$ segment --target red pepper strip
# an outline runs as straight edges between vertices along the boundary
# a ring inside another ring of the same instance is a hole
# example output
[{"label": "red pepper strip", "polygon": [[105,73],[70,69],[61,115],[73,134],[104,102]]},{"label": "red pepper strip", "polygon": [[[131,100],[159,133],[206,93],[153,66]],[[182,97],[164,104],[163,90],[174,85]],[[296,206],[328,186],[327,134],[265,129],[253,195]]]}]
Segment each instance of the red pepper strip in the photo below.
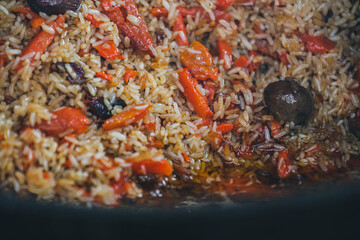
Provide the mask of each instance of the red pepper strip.
[{"label": "red pepper strip", "polygon": [[194,110],[197,114],[198,115],[203,118],[208,118],[213,116],[214,115],[210,108],[209,107],[207,98],[200,93],[197,88],[198,83],[196,79],[191,77],[189,69],[186,68],[179,72],[178,71],[179,76],[179,80],[184,89],[184,94],[187,100],[191,103],[194,108]]},{"label": "red pepper strip", "polygon": [[92,14],[89,14],[84,18],[90,22],[97,28],[104,22],[100,20],[100,21],[95,18]]},{"label": "red pepper strip", "polygon": [[[201,17],[202,15],[203,17],[206,21],[211,21],[210,17],[208,13],[206,13],[204,9],[200,7],[187,8],[181,7],[177,7],[177,9],[182,16],[186,18],[189,14],[192,18],[196,18],[198,11]],[[213,12],[215,16],[215,21],[218,22],[221,20],[226,20],[224,21],[230,22],[231,18],[230,14],[225,11],[216,9],[214,9]],[[164,17],[168,15],[168,11],[163,7],[158,7],[151,9],[151,14],[156,17]]]},{"label": "red pepper strip", "polygon": [[101,6],[104,10],[108,12],[117,11],[118,7],[117,3],[115,2],[117,1],[109,0],[102,0],[101,2]]},{"label": "red pepper strip", "polygon": [[283,150],[279,152],[278,160],[278,164],[277,168],[278,174],[280,178],[285,178],[289,177],[290,173],[290,166],[292,163],[288,156],[288,150],[286,149]]},{"label": "red pepper strip", "polygon": [[195,50],[200,52],[201,53],[196,53],[189,51],[185,51],[180,54],[180,56],[181,60],[186,67],[190,69],[191,73],[194,75],[197,80],[205,80],[209,79],[214,80],[214,81],[218,79],[218,70],[217,68],[213,66],[213,59],[207,48],[199,42],[195,41],[191,44],[191,48]]},{"label": "red pepper strip", "polygon": [[127,83],[128,83],[130,79],[134,79],[136,77],[137,73],[135,70],[131,69],[126,69],[126,70],[123,77],[124,77],[124,81]]},{"label": "red pepper strip", "polygon": [[[122,0],[123,3],[121,7],[119,6],[115,8],[110,11],[105,9],[105,14],[109,17],[111,21],[115,23],[122,34],[129,37],[132,43],[140,50],[146,52],[151,56],[155,56],[155,47],[148,29],[146,24],[142,16],[139,12],[136,5],[133,0]],[[126,18],[130,15],[137,18],[138,24],[135,24]]]},{"label": "red pepper strip", "polygon": [[239,67],[246,68],[244,67],[248,66],[249,62],[248,61],[248,57],[244,55],[243,55],[241,56],[240,57],[240,58],[236,60],[235,61],[234,63],[235,67]]},{"label": "red pepper strip", "polygon": [[121,54],[120,53],[114,42],[110,40],[102,44],[95,46],[93,46],[99,53],[101,57],[111,60],[120,59],[125,59],[123,55]]},{"label": "red pepper strip", "polygon": [[179,15],[177,16],[174,24],[173,29],[174,32],[178,32],[178,34],[176,38],[176,42],[177,42],[179,46],[189,46],[189,42],[186,33],[185,26],[182,15],[181,14],[177,14]]},{"label": "red pepper strip", "polygon": [[22,7],[12,10],[15,12],[21,13],[25,15],[27,18],[30,14],[31,18],[30,25],[35,28],[39,27],[40,26],[45,23],[45,19],[44,19],[30,9],[30,7]]},{"label": "red pepper strip", "polygon": [[208,85],[204,85],[204,89],[207,89],[209,91],[209,95],[207,95],[208,100],[210,101],[214,100],[215,92],[214,88]]},{"label": "red pepper strip", "polygon": [[224,9],[228,8],[232,3],[233,5],[234,0],[217,0],[216,3],[217,10],[218,9]]},{"label": "red pepper strip", "polygon": [[274,120],[273,120],[268,123],[270,123],[271,135],[273,138],[276,134],[280,133],[281,125],[278,121]]},{"label": "red pepper strip", "polygon": [[47,135],[54,136],[58,136],[63,133],[69,130],[78,134],[84,133],[88,130],[88,126],[90,123],[89,119],[86,116],[80,109],[68,107],[65,107],[60,109],[53,112],[53,114],[56,116],[49,121],[43,120],[40,124],[36,125],[36,128],[39,129]]},{"label": "red pepper strip", "polygon": [[[35,55],[38,53],[42,54],[46,49],[52,42],[55,37],[56,33],[55,34],[51,34],[43,30],[41,30],[29,44],[22,52],[20,56],[21,57],[29,54],[34,53],[34,56],[30,57],[30,63],[32,63],[35,59]],[[51,24],[50,23],[50,27],[56,30],[56,28],[62,28],[65,22],[65,17],[62,15],[58,15],[56,21]],[[19,70],[23,68],[24,60],[23,60],[21,61],[20,61],[15,70],[18,72]]]},{"label": "red pepper strip", "polygon": [[129,109],[126,110],[106,120],[102,126],[104,131],[107,131],[123,127],[129,125],[138,121],[144,117],[145,117],[149,110],[149,104],[138,104]]},{"label": "red pepper strip", "polygon": [[279,55],[278,56],[278,57],[280,60],[284,65],[288,65],[289,63],[287,58],[287,54],[288,53],[284,52]]},{"label": "red pepper strip", "polygon": [[218,132],[222,134],[225,134],[232,131],[233,127],[233,124],[229,122],[225,123],[224,123],[217,125],[216,130]]},{"label": "red pepper strip", "polygon": [[101,71],[102,72],[97,72],[95,76],[98,77],[102,78],[111,82],[113,81],[113,76],[110,74],[106,74],[105,72]]},{"label": "red pepper strip", "polygon": [[330,40],[324,35],[317,36],[317,37],[309,35],[308,33],[303,33],[305,34],[299,34],[298,36],[304,43],[307,50],[314,53],[326,53],[335,48],[336,47],[336,43]]},{"label": "red pepper strip", "polygon": [[233,4],[235,5],[244,6],[255,6],[255,4],[256,0],[235,0]]},{"label": "red pepper strip", "polygon": [[230,45],[226,42],[222,40],[218,40],[217,43],[217,49],[220,59],[224,60],[224,68],[227,69],[231,68],[232,62],[232,49]]},{"label": "red pepper strip", "polygon": [[7,59],[7,55],[5,54],[1,54],[0,57],[0,68],[2,68],[5,64]]},{"label": "red pepper strip", "polygon": [[153,8],[150,10],[152,15],[156,17],[166,17],[168,14],[168,12],[166,8],[164,7],[157,7]]},{"label": "red pepper strip", "polygon": [[172,174],[173,169],[169,162],[163,159],[159,161],[156,161],[151,159],[147,159],[137,162],[133,162],[131,163],[132,169],[135,175],[146,175],[150,173],[151,174],[164,175],[168,176]]}]

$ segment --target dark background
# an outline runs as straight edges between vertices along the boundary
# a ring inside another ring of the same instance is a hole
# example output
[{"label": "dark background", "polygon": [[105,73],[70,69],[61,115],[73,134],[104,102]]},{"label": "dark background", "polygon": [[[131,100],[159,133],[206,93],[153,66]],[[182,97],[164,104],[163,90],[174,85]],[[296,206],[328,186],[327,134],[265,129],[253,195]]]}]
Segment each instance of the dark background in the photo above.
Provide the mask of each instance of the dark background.
[{"label": "dark background", "polygon": [[360,184],[354,184],[334,187],[325,191],[320,189],[315,192],[299,191],[287,197],[273,199],[267,202],[247,203],[230,206],[221,206],[214,204],[210,204],[200,207],[173,209],[135,209],[114,209],[75,207],[64,205],[58,205],[22,198],[6,193],[0,193],[0,239],[102,239],[224,239],[359,239],[360,219]]}]

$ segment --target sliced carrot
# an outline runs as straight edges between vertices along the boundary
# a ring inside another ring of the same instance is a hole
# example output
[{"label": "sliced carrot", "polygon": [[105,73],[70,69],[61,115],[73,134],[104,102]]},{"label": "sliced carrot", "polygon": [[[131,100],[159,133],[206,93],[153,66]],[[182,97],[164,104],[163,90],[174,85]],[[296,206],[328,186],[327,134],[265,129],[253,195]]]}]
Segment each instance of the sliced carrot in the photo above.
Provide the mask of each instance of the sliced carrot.
[{"label": "sliced carrot", "polygon": [[326,53],[335,48],[336,47],[336,43],[330,40],[324,35],[316,36],[312,36],[307,33],[302,34],[298,35],[299,37],[305,45],[305,48],[309,51],[315,53]]},{"label": "sliced carrot", "polygon": [[68,107],[65,107],[60,109],[53,112],[53,114],[56,116],[49,121],[44,120],[39,124],[35,126],[47,135],[54,136],[58,136],[67,131],[71,131],[77,133],[75,134],[80,134],[86,132],[90,123],[89,119],[86,116],[80,109]]},{"label": "sliced carrot", "polygon": [[288,155],[288,150],[286,149],[283,150],[279,152],[278,160],[278,164],[277,168],[278,174],[280,178],[285,178],[289,177],[291,172],[290,171],[290,167],[292,163]]},{"label": "sliced carrot", "polygon": [[195,41],[191,44],[191,48],[200,53],[195,53],[192,51],[185,51],[180,54],[180,56],[181,60],[186,67],[190,69],[191,73],[194,75],[197,80],[205,80],[209,79],[214,80],[214,81],[218,79],[218,70],[217,68],[213,66],[213,59],[207,48],[204,45],[197,41]]},{"label": "sliced carrot", "polygon": [[209,118],[205,118],[207,119],[203,119],[201,123],[200,121],[200,123],[196,125],[198,129],[199,129],[204,126],[210,126],[213,122],[213,120]]},{"label": "sliced carrot", "polygon": [[44,172],[43,174],[43,178],[46,179],[50,179],[51,175],[50,172]]},{"label": "sliced carrot", "polygon": [[94,75],[97,77],[102,78],[111,82],[113,81],[113,76],[110,74],[106,74],[105,72],[101,71],[102,72],[98,72]]},{"label": "sliced carrot", "polygon": [[150,107],[149,104],[138,104],[110,118],[106,120],[102,126],[105,131],[107,131],[123,127],[129,125],[138,121],[144,117],[145,117],[148,112]]},{"label": "sliced carrot", "polygon": [[126,68],[126,70],[123,77],[124,77],[124,80],[127,84],[128,83],[130,79],[134,79],[136,77],[137,73],[138,72],[132,69]]},{"label": "sliced carrot", "polygon": [[206,139],[206,140],[212,147],[215,151],[219,149],[224,140],[221,134],[216,132],[212,132],[208,134],[205,139]]},{"label": "sliced carrot", "polygon": [[185,26],[182,15],[180,14],[178,14],[175,21],[173,28],[173,31],[178,33],[178,34],[175,39],[179,46],[189,46],[189,42],[186,33]]},{"label": "sliced carrot", "polygon": [[93,47],[99,52],[99,53],[102,57],[110,60],[121,59],[125,59],[123,55],[121,54],[120,53],[114,42],[110,40],[102,44]]},{"label": "sliced carrot", "polygon": [[191,77],[189,69],[186,68],[179,72],[178,71],[179,76],[179,80],[184,89],[184,94],[187,100],[191,103],[194,108],[194,109],[197,114],[198,115],[203,118],[208,118],[213,116],[213,113],[209,107],[208,102],[206,97],[201,94],[197,88],[198,83],[195,79]]},{"label": "sliced carrot", "polygon": [[233,124],[229,122],[225,123],[224,123],[217,125],[216,130],[218,132],[222,134],[225,134],[232,131],[233,127]]},{"label": "sliced carrot", "polygon": [[169,162],[163,159],[159,161],[155,161],[150,159],[146,160],[143,160],[139,162],[134,162],[130,165],[132,165],[132,169],[135,175],[144,175],[151,174],[164,175],[168,176],[172,174],[173,169]]},{"label": "sliced carrot", "polygon": [[225,69],[227,69],[231,68],[232,62],[232,49],[230,45],[225,41],[221,40],[218,40],[217,43],[217,51],[219,55],[219,58],[223,60],[224,62],[223,66],[224,66]]},{"label": "sliced carrot", "polygon": [[[55,34],[51,34],[43,30],[41,30],[29,44],[22,52],[20,56],[21,57],[30,54],[28,55],[33,54],[33,56],[29,57],[30,61],[30,64],[34,61],[37,53],[38,53],[42,54],[50,44],[51,44],[55,37],[56,33]],[[55,30],[58,28],[62,28],[65,22],[65,17],[62,15],[58,15],[56,21],[51,24],[49,26]],[[23,61],[20,61],[15,70],[18,72],[19,71],[23,68],[25,60],[21,60]]]},{"label": "sliced carrot", "polygon": [[164,144],[162,143],[163,142],[155,138],[152,138],[148,144],[147,143],[147,147],[150,149],[153,148],[160,149],[164,147]]},{"label": "sliced carrot", "polygon": [[[252,72],[259,69],[259,67],[261,64],[261,62],[256,62],[256,64],[253,60],[249,63],[248,68],[250,72]],[[260,55],[259,53],[258,55],[258,53],[254,51],[250,51],[249,56],[249,57],[253,57],[254,58]]]},{"label": "sliced carrot", "polygon": [[102,20],[98,20],[91,14],[89,14],[84,18],[93,24],[97,29],[103,22]]},{"label": "sliced carrot", "polygon": [[13,10],[15,12],[21,13],[25,15],[27,17],[31,16],[29,17],[31,18],[30,25],[35,28],[39,27],[46,22],[45,19],[44,19],[30,9],[30,7],[21,7]]}]

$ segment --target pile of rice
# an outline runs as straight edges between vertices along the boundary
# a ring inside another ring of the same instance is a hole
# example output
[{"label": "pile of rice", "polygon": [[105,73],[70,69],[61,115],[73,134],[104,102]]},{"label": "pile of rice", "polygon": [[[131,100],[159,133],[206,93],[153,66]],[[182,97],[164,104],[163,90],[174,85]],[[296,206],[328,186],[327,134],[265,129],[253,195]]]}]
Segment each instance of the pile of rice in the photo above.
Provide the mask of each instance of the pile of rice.
[{"label": "pile of rice", "polygon": [[[232,5],[226,11],[231,14],[231,21],[209,22],[198,16],[194,19],[187,15],[186,30],[190,43],[197,40],[209,49],[219,70],[219,89],[212,104],[214,125],[197,128],[202,119],[198,117],[183,95],[176,71],[182,67],[179,55],[185,48],[177,45],[172,27],[178,6],[202,6],[211,16],[214,5],[211,0],[185,1],[155,0],[134,0],[146,22],[156,47],[157,57],[153,58],[133,48],[128,37],[121,39],[117,27],[102,12],[99,0],[84,0],[78,12],[66,12],[66,24],[61,33],[57,34],[54,41],[38,59],[35,69],[28,67],[20,74],[16,74],[14,67],[22,51],[37,33],[25,17],[11,11],[20,5],[27,5],[23,0],[0,1],[0,39],[6,42],[0,46],[0,53],[7,54],[8,60],[0,72],[0,188],[23,194],[31,193],[42,199],[58,199],[68,202],[79,202],[91,204],[95,201],[111,206],[119,202],[114,190],[109,184],[112,179],[118,179],[123,171],[131,172],[124,159],[150,151],[164,156],[173,165],[185,169],[194,182],[211,183],[221,181],[222,176],[216,173],[227,166],[237,170],[238,177],[247,177],[256,183],[256,170],[266,170],[271,164],[276,165],[278,151],[292,147],[297,153],[294,161],[294,170],[308,167],[309,163],[317,165],[325,174],[330,166],[345,168],[351,156],[359,154],[360,144],[349,132],[348,119],[353,117],[360,106],[359,96],[352,92],[359,84],[355,79],[355,68],[360,56],[359,14],[360,2],[351,0],[316,0],[310,1],[296,0],[257,0],[255,6],[246,7]],[[282,132],[275,138],[283,138],[282,143],[270,136],[269,129],[265,127],[265,141],[255,148],[260,157],[251,160],[238,157],[223,146],[215,152],[206,140],[208,134],[216,130],[216,125],[222,122],[239,123],[239,129],[224,136],[234,149],[245,149],[259,134],[259,129],[266,121],[274,119],[272,115],[263,115],[263,90],[269,84],[285,77],[295,77],[300,85],[310,90],[313,96],[321,96],[321,101],[315,99],[315,112],[306,126],[296,126],[290,123],[283,124]],[[92,96],[103,97],[109,106],[117,97],[128,103],[151,103],[150,113],[141,122],[106,132],[97,123],[85,104],[87,92]],[[53,111],[64,106],[76,107],[83,110],[91,121],[88,132],[68,139],[71,143],[61,144],[60,138],[46,136],[33,126],[42,121],[51,119]],[[256,49],[255,40],[266,38],[276,53],[287,52],[288,66],[264,54],[259,59],[267,69],[254,71],[250,74],[243,68],[233,68],[225,70],[215,51],[217,39],[224,39],[232,46],[234,60]],[[319,54],[308,52],[294,31],[305,32],[317,36],[323,34],[336,43],[336,48],[325,54]],[[57,62],[76,62],[85,70],[86,83],[82,85],[72,84],[60,74],[51,70],[51,65]],[[112,61],[102,59],[97,52],[91,50],[93,45],[112,39],[126,58]],[[146,189],[142,189],[136,182],[132,182],[132,189],[125,198],[137,199],[144,197]],[[165,7],[169,13],[168,17],[155,18],[149,11],[155,7]],[[97,160],[102,159],[106,162],[111,154],[118,165],[110,170],[105,170]],[[104,21],[97,29],[84,18],[89,12]],[[142,131],[141,125],[150,119],[156,121],[156,131]],[[137,70],[137,77],[126,83],[123,78],[126,68]],[[255,90],[241,93],[241,89],[232,84],[232,80],[241,80],[250,88]],[[112,84],[94,75],[101,70],[114,76]],[[160,140],[165,148],[149,150],[148,145],[154,139]],[[322,154],[307,158],[307,153],[318,145],[323,147]],[[257,33],[253,30],[254,24],[258,24],[264,33]],[[31,167],[24,167],[30,158],[33,162]],[[91,51],[83,56],[79,55],[80,50]],[[50,172],[50,177],[44,179],[43,172]],[[183,153],[190,157],[190,162],[184,160]],[[239,107],[228,110],[231,103]],[[160,32],[164,40],[157,42]],[[64,167],[69,159],[72,167]],[[55,17],[42,15],[48,20]],[[164,178],[171,183],[173,177]],[[206,94],[207,90],[199,89]]]}]

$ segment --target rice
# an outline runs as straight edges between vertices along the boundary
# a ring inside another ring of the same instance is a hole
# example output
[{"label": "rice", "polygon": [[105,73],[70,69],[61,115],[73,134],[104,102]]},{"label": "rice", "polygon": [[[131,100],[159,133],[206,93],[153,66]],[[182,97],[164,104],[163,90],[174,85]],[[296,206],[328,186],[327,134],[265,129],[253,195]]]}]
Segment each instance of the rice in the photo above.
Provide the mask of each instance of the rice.
[{"label": "rice", "polygon": [[[345,168],[360,151],[360,142],[353,136],[352,121],[357,120],[360,103],[356,68],[360,57],[359,14],[359,2],[350,0],[278,1],[267,7],[264,1],[256,1],[255,7],[232,5],[224,10],[217,8],[216,1],[206,0],[191,1],[139,0],[134,1],[150,32],[154,45],[148,44],[148,51],[139,51],[131,35],[125,36],[106,14],[99,1],[84,0],[78,12],[68,11],[65,15],[65,27],[51,28],[50,24],[57,19],[56,15],[39,14],[46,22],[34,30],[29,23],[32,17],[13,12],[19,5],[27,6],[25,0],[0,1],[0,64],[4,55],[5,62],[0,70],[0,184],[2,189],[9,189],[21,194],[33,194],[41,199],[114,206],[123,203],[122,199],[156,198],[150,187],[141,187],[139,175],[146,174],[156,182],[167,186],[171,189],[181,189],[186,178],[191,184],[204,186],[203,193],[215,194],[215,189],[230,177],[234,181],[246,179],[241,187],[258,186],[261,181],[258,171],[275,172],[288,161],[283,155],[287,150],[291,161],[290,171],[294,179],[306,169],[320,178],[327,175],[330,168]],[[264,104],[263,92],[267,85],[291,76],[312,94],[315,104],[315,111],[307,123],[303,125],[278,121]],[[196,90],[213,113],[210,119],[203,119],[195,112],[198,106],[183,94],[187,91],[178,74],[185,66],[180,58],[181,53],[188,52],[200,59],[201,51],[189,46],[178,47],[177,36],[190,42],[198,41],[206,47],[212,57],[211,67],[216,67],[219,76],[216,81],[199,79]],[[39,125],[53,121],[56,111],[65,107],[78,108],[89,120],[88,130],[80,134],[66,130],[58,136],[50,136],[39,130]],[[103,129],[104,120],[99,118],[89,106],[90,101],[103,107],[102,114],[114,115],[129,111],[148,111],[137,121],[109,131]],[[310,52],[299,38],[304,33],[319,37],[323,35],[337,44],[334,48],[323,54]],[[158,163],[164,161],[174,170],[171,176],[154,175],[144,164],[135,169],[131,161],[140,161],[150,159]],[[40,30],[55,37],[43,53],[23,51]],[[173,23],[182,8],[194,8],[203,9],[192,14],[184,15],[185,31],[173,32]],[[124,57],[111,60],[102,57],[95,48],[101,45],[103,50],[111,50],[110,40]],[[232,50],[232,59],[226,54],[222,59],[217,51],[217,40],[227,41]],[[129,12],[125,20],[133,28],[141,27],[141,18]],[[167,16],[155,17],[149,11],[156,7],[164,7],[168,12]],[[240,67],[233,63],[242,56],[247,56],[248,66]],[[80,71],[68,63],[76,63],[83,71],[83,81],[75,82]],[[122,181],[127,183],[126,193],[116,192]],[[170,198],[175,197],[159,187],[156,192]],[[89,20],[89,13],[100,23],[97,28]],[[219,12],[229,14],[229,18],[219,19]],[[136,77],[125,78],[131,70],[136,72]],[[113,1],[113,5],[124,5],[127,1]],[[112,76],[112,80],[105,80],[101,72]],[[270,188],[282,187],[280,180]],[[55,63],[65,63],[63,68],[56,68]],[[223,129],[229,122],[232,127],[229,131]],[[274,122],[279,122],[280,130],[273,127]],[[232,196],[232,192],[221,192],[222,195]],[[266,49],[261,48],[259,42],[266,43]],[[250,65],[258,67],[250,72]],[[222,139],[217,146],[216,139]]]}]

